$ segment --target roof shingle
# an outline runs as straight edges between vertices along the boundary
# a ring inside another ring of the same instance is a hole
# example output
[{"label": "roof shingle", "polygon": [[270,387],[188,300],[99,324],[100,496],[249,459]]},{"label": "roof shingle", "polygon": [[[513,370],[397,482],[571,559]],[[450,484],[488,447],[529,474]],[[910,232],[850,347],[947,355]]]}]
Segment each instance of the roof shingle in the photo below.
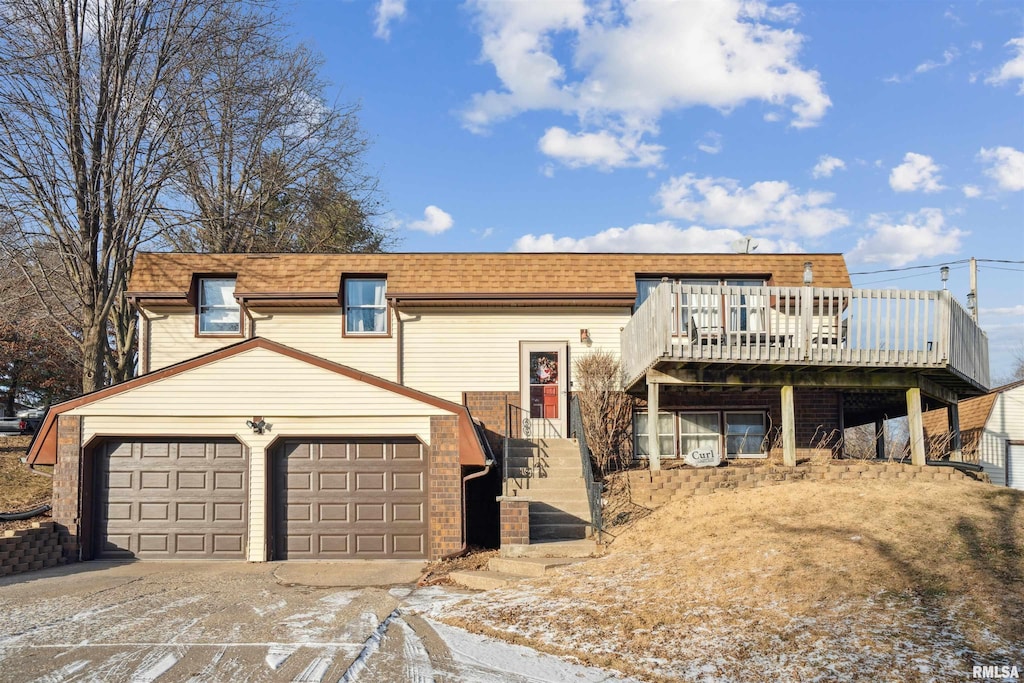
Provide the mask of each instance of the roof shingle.
[{"label": "roof shingle", "polygon": [[190,288],[194,274],[235,274],[237,294],[291,294],[338,293],[342,274],[370,273],[387,275],[389,294],[397,296],[512,294],[561,296],[609,294],[622,296],[634,293],[636,276],[695,276],[766,277],[775,286],[801,286],[804,261],[814,262],[814,286],[847,288],[851,285],[845,262],[841,254],[605,254],[583,253],[399,253],[377,254],[278,254],[274,255],[142,253],[138,254],[129,287],[129,295],[160,293],[184,295]]}]

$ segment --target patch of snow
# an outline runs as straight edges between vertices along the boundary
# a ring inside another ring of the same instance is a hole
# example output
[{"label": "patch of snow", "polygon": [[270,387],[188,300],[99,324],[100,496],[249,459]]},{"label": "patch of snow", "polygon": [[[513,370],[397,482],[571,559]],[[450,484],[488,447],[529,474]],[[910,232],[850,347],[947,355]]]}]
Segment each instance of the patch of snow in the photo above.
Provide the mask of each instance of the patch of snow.
[{"label": "patch of snow", "polygon": [[265,657],[265,661],[268,667],[273,670],[277,670],[287,659],[299,649],[299,646],[294,644],[274,644],[269,647]]},{"label": "patch of snow", "polygon": [[292,683],[320,683],[332,663],[331,659],[320,657],[316,657],[310,663],[301,673],[293,679]]},{"label": "patch of snow", "polygon": [[507,643],[443,624],[428,618],[428,622],[445,642],[451,651],[456,664],[460,665],[459,680],[465,683],[492,683],[497,680],[513,683],[561,683],[572,680],[581,683],[601,683],[611,680],[638,683],[636,679],[623,677],[616,672],[572,663],[558,657],[542,653],[527,647]]},{"label": "patch of snow", "polygon": [[152,656],[146,658],[143,663],[132,675],[130,679],[131,683],[151,683],[164,674],[178,662],[178,656],[173,653],[167,653],[161,657],[157,662],[146,665],[147,660],[152,660]]}]

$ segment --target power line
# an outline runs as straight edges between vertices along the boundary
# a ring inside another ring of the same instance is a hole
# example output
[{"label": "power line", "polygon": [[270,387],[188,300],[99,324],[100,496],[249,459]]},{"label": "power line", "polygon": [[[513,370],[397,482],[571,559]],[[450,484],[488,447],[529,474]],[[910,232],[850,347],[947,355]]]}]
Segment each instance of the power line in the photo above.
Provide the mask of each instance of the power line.
[{"label": "power line", "polygon": [[938,268],[945,265],[951,265],[964,263],[968,263],[970,259],[962,259],[964,260],[953,261],[929,265],[911,266],[896,268],[868,271],[850,272],[849,275],[864,275],[885,273],[894,272],[904,272],[910,270],[927,269]]}]

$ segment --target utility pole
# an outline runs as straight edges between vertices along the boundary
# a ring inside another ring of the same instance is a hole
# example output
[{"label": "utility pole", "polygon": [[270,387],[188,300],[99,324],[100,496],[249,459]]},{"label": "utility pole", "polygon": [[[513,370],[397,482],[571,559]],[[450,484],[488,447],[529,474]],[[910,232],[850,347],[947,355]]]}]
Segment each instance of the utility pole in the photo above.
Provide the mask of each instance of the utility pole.
[{"label": "utility pole", "polygon": [[977,293],[977,259],[974,257],[970,257],[970,290],[968,296],[968,301],[971,311],[972,317],[977,324],[978,320],[979,304]]}]

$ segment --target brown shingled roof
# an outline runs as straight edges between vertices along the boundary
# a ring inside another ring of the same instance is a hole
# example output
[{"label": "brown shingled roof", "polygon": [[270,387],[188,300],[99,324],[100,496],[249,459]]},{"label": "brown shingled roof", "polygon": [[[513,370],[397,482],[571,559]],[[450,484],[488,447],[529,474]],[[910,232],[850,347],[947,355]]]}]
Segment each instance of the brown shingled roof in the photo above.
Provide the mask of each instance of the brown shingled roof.
[{"label": "brown shingled roof", "polygon": [[[993,389],[986,394],[958,402],[959,419],[961,432],[984,429],[997,396],[1004,391],[1024,385],[1024,379]],[[924,412],[922,418],[925,435],[929,437],[937,436],[948,432],[948,420],[945,408]]]},{"label": "brown shingled roof", "polygon": [[635,279],[638,275],[766,277],[776,286],[801,286],[804,261],[814,262],[814,286],[848,288],[852,286],[841,254],[628,254],[560,253],[400,253],[378,254],[289,254],[267,255],[223,254],[142,253],[138,254],[129,287],[129,295],[143,297],[154,294],[182,297],[189,291],[194,274],[236,274],[236,295],[256,294],[329,295],[338,293],[342,273],[387,274],[389,295],[414,297],[500,294],[532,296],[597,296],[632,297],[635,293]]}]

